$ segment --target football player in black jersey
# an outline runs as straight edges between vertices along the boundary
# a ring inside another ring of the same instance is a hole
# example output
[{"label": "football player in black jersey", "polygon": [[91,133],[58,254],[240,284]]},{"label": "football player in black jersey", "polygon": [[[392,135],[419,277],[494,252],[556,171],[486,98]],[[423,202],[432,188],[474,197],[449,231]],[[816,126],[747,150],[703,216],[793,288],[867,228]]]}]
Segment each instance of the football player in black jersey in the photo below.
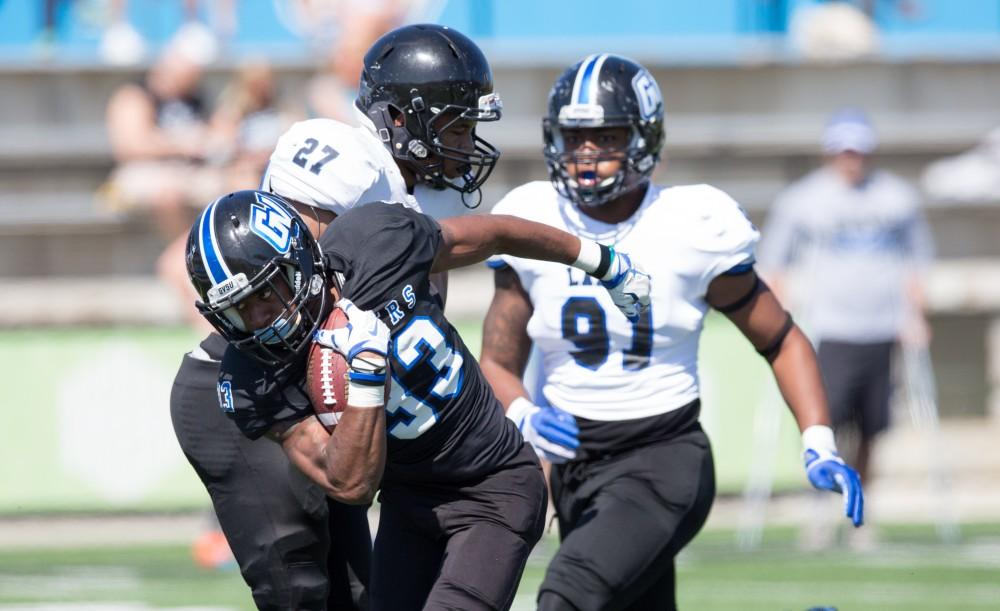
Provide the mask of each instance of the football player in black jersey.
[{"label": "football player in black jersey", "polygon": [[[488,62],[475,43],[457,31],[435,24],[403,26],[383,35],[366,54],[356,107],[361,128],[323,119],[300,123],[287,132],[273,155],[262,187],[289,199],[317,237],[338,212],[373,201],[403,197],[441,217],[459,214],[478,200],[478,191],[492,169],[500,152],[476,135],[476,122],[499,119],[500,107]],[[291,466],[284,453],[274,443],[252,442],[240,434],[218,408],[217,379],[226,341],[215,332],[185,356],[176,377],[170,399],[172,421],[180,446],[209,492],[216,515],[259,609],[364,609],[371,543],[365,509],[329,501],[322,490]],[[437,288],[443,292],[444,283],[437,277]]]},{"label": "football player in black jersey", "polygon": [[[222,407],[248,438],[267,436],[279,443],[294,464],[335,499],[351,504],[367,504],[380,489],[380,524],[374,547],[370,594],[372,609],[507,609],[510,605],[529,552],[541,534],[546,504],[545,486],[537,458],[503,410],[431,288],[430,275],[503,253],[570,264],[599,279],[622,312],[635,319],[648,301],[650,279],[622,253],[541,224],[503,216],[447,218],[439,222],[398,204],[374,203],[349,210],[331,223],[317,243],[292,207],[270,193],[245,191],[224,196],[206,208],[192,229],[187,250],[188,272],[201,298],[200,311],[230,343],[222,361],[218,388]],[[315,417],[304,387],[306,349],[315,339],[343,352],[351,368],[350,399],[331,435]],[[351,329],[315,333],[334,303],[339,303],[351,319]],[[386,354],[391,382],[387,401],[383,393],[385,367],[357,356],[367,346]],[[380,325],[386,326],[388,338],[380,337]]]}]

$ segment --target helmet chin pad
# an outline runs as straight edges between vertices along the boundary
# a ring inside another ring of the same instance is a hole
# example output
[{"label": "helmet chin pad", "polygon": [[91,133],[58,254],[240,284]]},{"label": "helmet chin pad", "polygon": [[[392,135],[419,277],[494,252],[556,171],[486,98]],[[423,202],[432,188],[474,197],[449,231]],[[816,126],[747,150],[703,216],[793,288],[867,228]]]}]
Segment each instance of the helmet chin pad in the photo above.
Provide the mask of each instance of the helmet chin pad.
[{"label": "helmet chin pad", "polygon": [[624,179],[623,172],[620,170],[612,175],[599,180],[596,172],[589,171],[581,172],[576,178],[567,181],[567,186],[574,194],[573,200],[579,205],[587,207],[596,207],[607,203],[622,194],[626,190],[616,189]]},{"label": "helmet chin pad", "polygon": [[275,320],[267,327],[254,331],[253,334],[258,341],[268,345],[278,345],[289,338],[294,332],[298,330],[303,318],[300,313],[295,312],[291,319],[280,317]]}]

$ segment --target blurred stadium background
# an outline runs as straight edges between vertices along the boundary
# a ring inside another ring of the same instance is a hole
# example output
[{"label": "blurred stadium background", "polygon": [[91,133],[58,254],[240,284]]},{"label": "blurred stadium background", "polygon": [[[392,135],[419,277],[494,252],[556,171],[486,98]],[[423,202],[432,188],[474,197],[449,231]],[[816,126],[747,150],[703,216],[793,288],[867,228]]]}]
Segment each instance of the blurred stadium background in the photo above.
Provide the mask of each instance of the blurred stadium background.
[{"label": "blurred stadium background", "polygon": [[[882,138],[875,162],[922,185],[939,256],[928,277],[933,359],[941,417],[939,431],[913,424],[904,394],[897,397],[895,425],[880,448],[869,508],[882,545],[864,554],[841,548],[816,556],[798,551],[795,530],[817,503],[805,490],[794,423],[782,414],[776,444],[754,447],[760,410],[778,409],[762,363],[724,320],[711,318],[702,346],[705,422],[715,446],[721,496],[705,532],[682,557],[681,606],[696,609],[801,609],[825,603],[844,609],[1000,609],[1000,452],[995,441],[1000,430],[1000,190],[1000,155],[989,136],[1000,120],[1000,0],[870,0],[855,3],[871,20],[803,18],[818,3],[810,0],[618,0],[614,3],[556,0],[401,0],[394,3],[409,21],[434,21],[455,27],[477,39],[489,56],[505,107],[503,123],[481,128],[503,150],[503,159],[486,189],[485,209],[511,187],[545,177],[539,120],[551,81],[566,65],[595,50],[623,53],[643,62],[658,78],[668,109],[666,158],[656,178],[667,183],[707,182],[730,192],[760,224],[779,189],[818,164],[818,139],[825,116],[845,104],[868,110]],[[200,336],[185,325],[181,302],[154,274],[163,245],[148,217],[116,211],[100,204],[113,161],[104,123],[105,106],[114,87],[138,77],[189,16],[182,0],[130,0],[125,13],[146,50],[116,55],[104,46],[113,0],[0,0],[0,378],[3,382],[0,444],[0,609],[250,608],[237,572],[207,572],[193,566],[189,544],[206,524],[207,496],[176,445],[166,403],[179,358]],[[205,84],[211,100],[246,60],[263,58],[274,66],[283,99],[297,100],[333,40],[351,29],[346,0],[209,0],[194,4],[215,45]],[[486,268],[455,273],[449,310],[471,346],[478,346],[481,317],[492,290]],[[737,552],[736,532],[748,519],[740,498],[750,472],[760,468],[774,476],[774,496],[749,516],[765,525],[760,548]],[[954,179],[987,186],[953,198],[924,174],[931,163],[954,156]],[[526,610],[555,538],[548,537],[535,555],[517,604]],[[960,525],[940,537],[941,523]]]}]

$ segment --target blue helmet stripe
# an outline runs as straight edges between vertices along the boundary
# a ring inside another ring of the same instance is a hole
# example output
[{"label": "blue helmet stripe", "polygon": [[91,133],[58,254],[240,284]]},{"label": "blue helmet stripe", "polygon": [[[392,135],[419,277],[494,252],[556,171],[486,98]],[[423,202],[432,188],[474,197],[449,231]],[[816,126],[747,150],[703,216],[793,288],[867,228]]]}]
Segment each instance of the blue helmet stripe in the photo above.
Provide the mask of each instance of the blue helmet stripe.
[{"label": "blue helmet stripe", "polygon": [[219,255],[214,232],[214,212],[219,200],[215,200],[202,214],[200,222],[199,237],[203,260],[212,280],[213,284],[217,284],[227,279],[229,275]]},{"label": "blue helmet stripe", "polygon": [[594,69],[599,56],[592,56],[588,61],[586,65],[582,68],[583,72],[578,92],[577,100],[574,101],[578,104],[586,104],[590,103],[590,81],[593,75]]}]

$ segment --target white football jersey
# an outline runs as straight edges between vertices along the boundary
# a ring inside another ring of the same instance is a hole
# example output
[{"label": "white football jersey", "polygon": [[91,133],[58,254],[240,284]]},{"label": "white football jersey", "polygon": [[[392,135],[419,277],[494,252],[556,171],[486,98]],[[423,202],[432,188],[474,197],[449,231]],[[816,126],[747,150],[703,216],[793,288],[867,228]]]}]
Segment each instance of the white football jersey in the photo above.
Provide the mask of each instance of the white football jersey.
[{"label": "white football jersey", "polygon": [[543,383],[544,401],[579,417],[601,421],[625,420],[653,416],[679,408],[699,397],[697,358],[699,338],[708,306],[705,297],[709,283],[722,273],[752,262],[759,233],[737,203],[725,193],[708,185],[665,187],[651,185],[639,209],[630,219],[618,224],[607,224],[583,215],[575,205],[559,195],[549,182],[530,182],[512,191],[492,209],[494,214],[508,214],[547,224],[616,248],[640,263],[652,278],[651,305],[647,316],[633,325],[614,305],[607,291],[582,271],[562,264],[504,256],[499,258],[515,270],[534,307],[527,332],[542,355]]},{"label": "white football jersey", "polygon": [[356,205],[380,201],[400,203],[413,208],[420,209],[412,195],[408,194],[404,180],[391,154],[367,127],[355,127],[330,119],[312,119],[296,123],[283,134],[271,156],[261,182],[261,189],[313,206],[341,214]]},{"label": "white football jersey", "polygon": [[422,183],[417,183],[414,188],[413,197],[420,211],[436,219],[458,216],[472,213],[472,210],[463,203],[461,193],[451,188],[439,189],[434,189]]}]

